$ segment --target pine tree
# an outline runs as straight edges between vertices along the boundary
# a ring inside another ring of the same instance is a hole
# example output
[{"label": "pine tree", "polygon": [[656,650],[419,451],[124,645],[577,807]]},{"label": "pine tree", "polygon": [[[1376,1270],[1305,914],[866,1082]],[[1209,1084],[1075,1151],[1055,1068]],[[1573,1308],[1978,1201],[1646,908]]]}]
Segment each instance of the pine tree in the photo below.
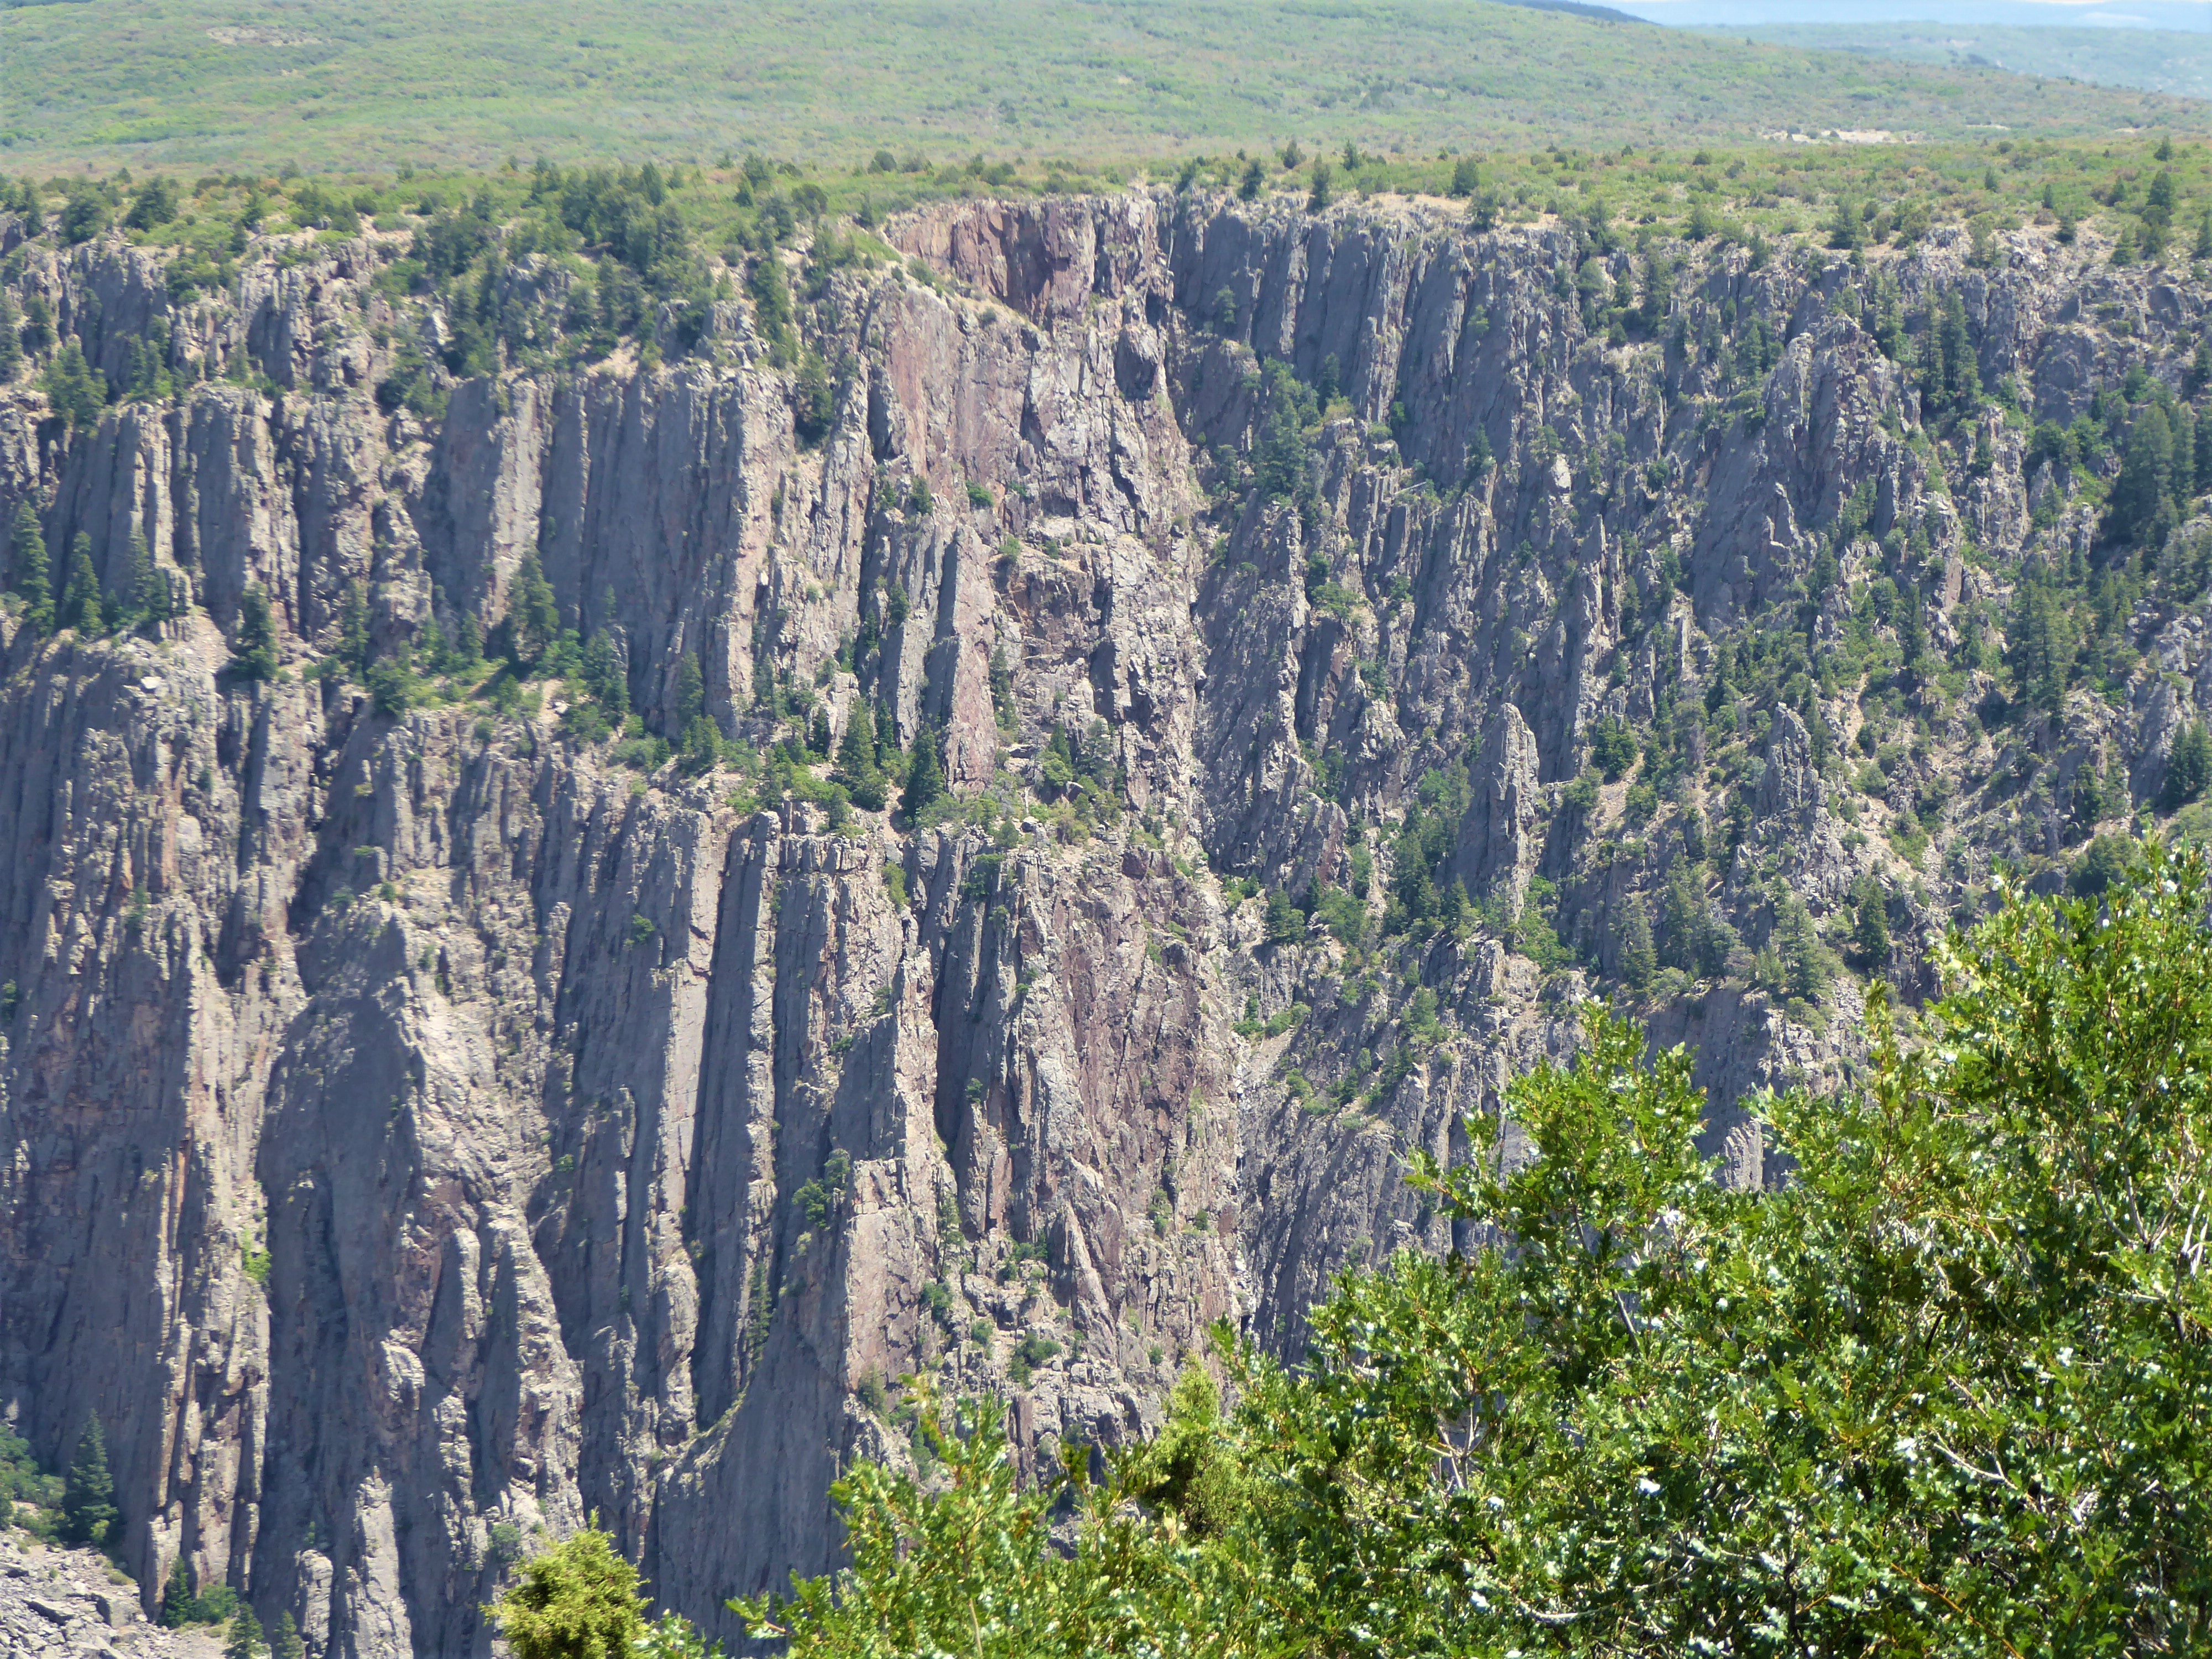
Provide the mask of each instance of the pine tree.
[{"label": "pine tree", "polygon": [[1783,896],[1776,939],[1783,966],[1786,989],[1791,996],[1817,1005],[1825,1000],[1831,987],[1835,963],[1820,939],[1802,901],[1791,893]]},{"label": "pine tree", "polygon": [[103,1547],[107,1543],[118,1516],[103,1430],[96,1415],[88,1415],[77,1443],[75,1456],[66,1478],[63,1509],[67,1536],[73,1542]]},{"label": "pine tree", "polygon": [[627,674],[620,655],[605,630],[595,630],[585,647],[582,676],[592,696],[612,721],[619,724],[630,712]]},{"label": "pine tree", "polygon": [[11,587],[23,602],[25,620],[35,637],[52,633],[54,621],[47,550],[36,513],[28,500],[20,502],[12,532]]},{"label": "pine tree", "polygon": [[1872,969],[1887,963],[1893,948],[1887,925],[1886,901],[1879,888],[1870,880],[1864,882],[1857,896],[1851,941],[1864,962]]},{"label": "pine tree", "polygon": [[224,1659],[258,1659],[266,1650],[263,1631],[258,1618],[249,1605],[241,1604],[232,1621],[229,1633],[223,1651]]},{"label": "pine tree", "polygon": [[279,1611],[272,1631],[270,1647],[271,1659],[305,1659],[305,1644],[289,1611]]},{"label": "pine tree", "polygon": [[1316,159],[1311,169],[1311,184],[1308,204],[1308,211],[1317,214],[1327,210],[1334,198],[1333,182],[1334,170],[1328,161]]},{"label": "pine tree", "polygon": [[61,629],[71,629],[86,637],[96,637],[104,632],[105,622],[99,580],[92,562],[89,533],[80,531],[73,541],[65,587],[57,621]]},{"label": "pine tree", "polygon": [[12,302],[3,291],[0,291],[0,386],[11,383],[20,371],[23,357],[19,331],[20,323]]},{"label": "pine tree", "polygon": [[365,585],[357,579],[348,583],[341,606],[341,636],[337,655],[356,680],[367,672],[371,647],[369,613]]},{"label": "pine tree", "polygon": [[551,586],[545,577],[534,549],[526,552],[517,574],[509,611],[511,654],[519,668],[535,667],[560,637],[559,608]]},{"label": "pine tree", "polygon": [[466,675],[473,674],[483,666],[482,628],[474,614],[465,612],[457,628],[451,659],[453,672]]},{"label": "pine tree", "polygon": [[680,661],[676,702],[677,727],[680,732],[705,713],[705,692],[703,675],[696,655],[687,653]]},{"label": "pine tree", "polygon": [[179,1628],[191,1621],[197,1607],[195,1577],[185,1554],[181,1551],[173,1560],[164,1587],[159,1617],[160,1625],[168,1628]]},{"label": "pine tree", "polygon": [[885,783],[877,757],[877,742],[872,715],[864,700],[854,699],[848,726],[837,752],[836,778],[848,790],[854,804],[870,811],[882,810],[885,799]]},{"label": "pine tree", "polygon": [[142,531],[134,527],[130,533],[128,544],[128,587],[131,619],[134,625],[157,624],[167,619],[170,611],[168,586],[155,567],[146,539]]},{"label": "pine tree", "polygon": [[1266,942],[1275,945],[1297,943],[1304,939],[1307,930],[1307,917],[1297,909],[1286,890],[1279,888],[1269,893],[1263,912],[1263,930]]},{"label": "pine tree", "polygon": [[1650,985],[1656,971],[1657,963],[1650,921],[1641,900],[1631,899],[1621,928],[1619,957],[1620,975],[1632,992],[1641,995]]},{"label": "pine tree", "polygon": [[933,729],[925,724],[916,737],[901,805],[909,822],[918,821],[921,815],[945,793],[945,776],[939,759],[937,738]]},{"label": "pine tree", "polygon": [[1704,904],[1687,866],[1678,863],[1670,875],[1662,897],[1656,941],[1656,959],[1665,966],[1686,971],[1695,969]]},{"label": "pine tree", "polygon": [[2212,734],[2203,721],[2192,721],[2179,733],[2170,753],[2160,796],[2160,806],[2170,811],[2198,799],[2212,781]]},{"label": "pine tree", "polygon": [[27,301],[21,337],[21,348],[27,355],[34,357],[51,349],[57,339],[50,303],[42,296],[33,295]]},{"label": "pine tree", "polygon": [[679,766],[687,774],[695,775],[710,769],[720,763],[723,743],[722,734],[714,720],[702,714],[694,716],[684,728],[679,756]]},{"label": "pine tree", "polygon": [[2154,403],[2135,422],[2129,433],[2120,473],[2112,488],[2109,527],[2114,538],[2131,541],[2153,532],[2169,499],[2173,466],[2172,429],[2164,412]]},{"label": "pine tree", "polygon": [[2030,705],[2055,718],[2062,711],[2075,648],[2069,623],[2058,601],[2042,582],[2023,584],[2007,633],[2014,679],[2020,693]]},{"label": "pine tree", "polygon": [[240,678],[263,680],[274,678],[278,668],[274,623],[265,592],[258,584],[248,584],[241,598],[239,623],[234,653],[228,666]]}]

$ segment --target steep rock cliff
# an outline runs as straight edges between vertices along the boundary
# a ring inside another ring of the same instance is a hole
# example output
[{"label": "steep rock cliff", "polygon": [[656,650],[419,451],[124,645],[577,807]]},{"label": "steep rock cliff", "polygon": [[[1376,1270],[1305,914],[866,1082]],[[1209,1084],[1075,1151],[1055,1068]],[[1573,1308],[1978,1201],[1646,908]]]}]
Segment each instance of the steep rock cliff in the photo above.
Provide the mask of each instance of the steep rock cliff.
[{"label": "steep rock cliff", "polygon": [[[1666,249],[1673,285],[1650,301],[1651,258],[1568,225],[1474,235],[1435,204],[1370,204],[1322,216],[1161,195],[936,209],[892,229],[912,268],[836,270],[801,313],[805,342],[841,368],[827,433],[802,441],[793,379],[742,304],[725,303],[690,357],[513,370],[450,385],[434,418],[374,396],[439,312],[376,281],[404,238],[265,246],[226,294],[173,301],[157,256],[111,240],[64,251],[10,228],[12,283],[118,385],[156,321],[183,388],[69,428],[25,386],[0,393],[0,519],[33,504],[60,580],[80,535],[107,595],[127,592],[134,532],[183,605],[176,619],[97,639],[0,617],[8,678],[0,712],[0,1399],[41,1451],[61,1456],[88,1409],[107,1425],[129,1560],[152,1587],[176,1559],[298,1619],[319,1655],[485,1652],[479,1606],[532,1537],[599,1515],[667,1604],[721,1629],[720,1601],[835,1559],[829,1480],[853,1455],[905,1455],[904,1378],[1008,1396],[1024,1456],[1137,1434],[1217,1318],[1288,1354],[1334,1270],[1451,1238],[1398,1176],[1412,1146],[1451,1156],[1516,1068],[1573,1044],[1577,1001],[1616,987],[1640,916],[1683,966],[1649,987],[1660,1040],[1696,1042],[1726,1179],[1771,1177],[1739,1098],[1759,1085],[1839,1076],[1860,1023],[1851,981],[1797,999],[1763,963],[1799,902],[1836,943],[1871,890],[1895,935],[1879,970],[1915,989],[1921,933],[1975,898],[1990,866],[2078,842],[2077,776],[2123,777],[2105,820],[2160,796],[2169,750],[2212,695],[2202,605],[2141,599],[2142,657],[2045,716],[1982,720],[1998,665],[1970,641],[2036,564],[2087,553],[2094,516],[2024,441],[2028,416],[2071,422],[2137,369],[2183,392],[2205,289],[2020,234],[1995,268],[1969,267],[1961,232],[1867,268],[1815,250]],[[921,825],[604,742],[560,717],[576,690],[447,678],[441,695],[392,699],[313,665],[507,622],[526,569],[544,573],[566,627],[610,641],[646,729],[681,738],[686,697],[757,750],[870,708],[898,745],[938,734],[956,802]],[[1959,299],[1983,377],[2020,406],[1942,425],[1871,328],[1884,293],[1923,313]],[[1959,682],[1813,673],[1762,699],[1728,665],[1781,613],[1812,648],[1902,640],[1910,609]],[[284,675],[258,682],[228,669],[250,586],[270,602]],[[1577,276],[1657,313],[1612,339]],[[1642,774],[1590,768],[1595,740],[1641,733]],[[526,263],[507,278],[526,297],[558,273]]]}]

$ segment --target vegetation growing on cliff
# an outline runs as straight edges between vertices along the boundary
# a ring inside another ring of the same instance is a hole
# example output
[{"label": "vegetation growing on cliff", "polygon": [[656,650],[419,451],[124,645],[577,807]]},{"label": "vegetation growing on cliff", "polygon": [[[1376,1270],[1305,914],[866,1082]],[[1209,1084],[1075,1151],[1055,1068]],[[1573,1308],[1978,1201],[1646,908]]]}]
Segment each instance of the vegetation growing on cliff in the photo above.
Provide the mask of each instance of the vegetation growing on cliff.
[{"label": "vegetation growing on cliff", "polygon": [[[1693,1148],[1704,1105],[1681,1050],[1651,1058],[1632,1023],[1593,1015],[1581,1057],[1521,1078],[1507,1100],[1535,1156],[1510,1170],[1495,1161],[1496,1125],[1476,1120],[1466,1162],[1417,1173],[1435,1203],[1512,1249],[1396,1256],[1382,1272],[1348,1275],[1316,1318],[1308,1364],[1286,1370],[1241,1347],[1224,1352],[1236,1404],[1224,1413],[1203,1376],[1188,1376],[1158,1440],[1110,1457],[1103,1483],[1076,1446],[1058,1487],[1021,1488],[999,1416],[976,1407],[934,1434],[941,1473],[927,1482],[864,1462],[839,1483],[854,1560],[848,1571],[738,1605],[756,1634],[787,1636],[793,1655],[1355,1654],[2021,1653],[2070,1631],[2141,1651],[2189,1651],[2208,1638],[2206,1425],[2212,1422],[2212,1279],[2205,1273],[2206,1137],[2212,1133],[2212,890],[2204,859],[2153,845],[2099,898],[2037,901],[2010,892],[2000,913],[1942,951],[1946,995],[1918,1022],[1878,1013],[1869,1074],[1836,1097],[1769,1097],[1758,1116],[1796,1172],[1778,1190],[1727,1192]],[[1063,1512],[1078,1528],[1072,1553],[1050,1542]]]}]

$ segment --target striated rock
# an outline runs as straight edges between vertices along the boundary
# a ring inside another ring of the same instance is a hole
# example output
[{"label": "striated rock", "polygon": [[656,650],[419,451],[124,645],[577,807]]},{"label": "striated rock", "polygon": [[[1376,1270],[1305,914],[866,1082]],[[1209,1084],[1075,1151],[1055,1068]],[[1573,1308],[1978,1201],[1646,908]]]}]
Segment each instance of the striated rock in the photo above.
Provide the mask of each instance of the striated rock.
[{"label": "striated rock", "polygon": [[[733,1635],[721,1602],[836,1560],[830,1480],[855,1456],[909,1456],[908,1378],[1008,1401],[1025,1468],[1143,1432],[1217,1319],[1293,1358],[1332,1274],[1402,1249],[1471,1247],[1399,1179],[1412,1146],[1452,1158],[1528,1063],[1566,1053],[1639,905],[1666,958],[1654,1041],[1696,1044],[1721,1178],[1753,1187],[1785,1175],[1742,1102],[1759,1087],[1834,1086],[1862,1036],[1856,987],[1815,1011],[1748,986],[1785,882],[1833,938],[1865,882],[1890,896],[1899,984],[1925,994],[1923,935],[2006,859],[2079,839],[2055,794],[2084,772],[2151,800],[2177,734],[2212,704],[2202,605],[2163,618],[2130,692],[2008,738],[1967,717],[1996,683],[1880,705],[1815,672],[1758,708],[1723,669],[1753,625],[1812,654],[1856,636],[1875,580],[1920,582],[1930,637],[1948,648],[2001,612],[2012,561],[2090,546],[2095,522],[1992,416],[1986,477],[1932,469],[1915,385],[1843,304],[1848,261],[1707,247],[1654,337],[1614,345],[1575,298],[1577,260],[1632,285],[1634,262],[1557,223],[1477,236],[1435,204],[1377,202],[1330,213],[1135,191],[1112,198],[940,204],[887,228],[933,271],[842,270],[804,328],[842,374],[829,432],[800,442],[790,386],[732,301],[693,356],[454,381],[439,421],[377,406],[397,341],[435,337],[435,307],[378,286],[402,239],[250,255],[227,295],[172,303],[158,256],[120,241],[24,246],[17,278],[112,375],[156,318],[191,383],[66,435],[28,386],[0,389],[0,518],[30,501],[53,550],[82,534],[112,595],[137,531],[188,611],[152,635],[38,640],[0,614],[0,1401],[50,1463],[100,1415],[137,1583],[158,1587],[173,1559],[299,1621],[314,1655],[489,1654],[481,1613],[521,1554],[599,1515],[666,1605]],[[836,739],[863,706],[899,744],[937,732],[954,804],[923,827],[620,753],[562,720],[572,688],[382,706],[332,662],[357,584],[374,653],[505,621],[534,554],[567,627],[606,641],[647,732],[676,741],[689,665],[721,732],[766,751],[817,712]],[[1909,304],[1966,293],[1984,362],[2062,420],[2144,361],[2177,386],[2206,295],[2020,235],[2004,269],[1967,271],[1948,228],[1890,264]],[[1306,481],[1277,498],[1251,474],[1271,362],[1346,399],[1309,433]],[[6,1599],[0,1626],[27,1651],[143,1627],[33,1585],[66,1624]],[[1510,938],[1469,916],[1418,915],[1408,823],[1435,842],[1434,888],[1510,899]],[[226,673],[245,591],[270,597],[287,674],[258,684]],[[1643,770],[1601,787],[1583,763],[1601,720],[1644,731]],[[1755,383],[1726,379],[1722,319],[1759,317],[1776,354]],[[1314,905],[1270,943],[1260,900],[1232,876]],[[1723,931],[1676,939],[1661,899],[1686,892]],[[504,280],[557,299],[558,274],[530,264]]]}]

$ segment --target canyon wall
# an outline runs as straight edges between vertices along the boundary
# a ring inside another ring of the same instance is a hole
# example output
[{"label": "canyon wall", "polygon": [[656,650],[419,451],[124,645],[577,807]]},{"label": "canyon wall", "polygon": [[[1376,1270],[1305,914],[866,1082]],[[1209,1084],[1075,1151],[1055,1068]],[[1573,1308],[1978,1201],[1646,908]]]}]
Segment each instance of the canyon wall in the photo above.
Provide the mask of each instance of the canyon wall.
[{"label": "canyon wall", "polygon": [[[517,1554],[597,1515],[668,1605],[731,1635],[721,1602],[835,1561],[830,1480],[854,1456],[907,1456],[916,1387],[1005,1396],[1025,1461],[1141,1434],[1216,1320],[1289,1357],[1333,1273],[1454,1240],[1400,1176],[1412,1147],[1454,1157],[1517,1069],[1572,1048],[1582,1000],[1612,994],[1678,872],[1741,948],[1643,986],[1659,1040],[1696,1043],[1726,1179],[1777,1179],[1740,1103],[1759,1086],[1838,1082],[1863,1038],[1856,975],[1794,1000],[1759,967],[1794,894],[1836,951],[1875,883],[1893,943],[1853,967],[1923,994],[1924,934],[1981,902],[1997,860],[2057,872],[2100,819],[2071,811],[2081,775],[2121,778],[2105,821],[2157,804],[2175,740],[2212,697],[2203,605],[2140,600],[2137,659],[2051,711],[2000,716],[1995,635],[2023,571],[2094,558],[2110,459],[2072,480],[2029,444],[2141,371],[2185,399],[2207,285],[2021,231],[1984,267],[1953,229],[1904,254],[1662,246],[1673,284],[1632,337],[1594,317],[1590,281],[1644,295],[1654,254],[1555,223],[1475,234],[1445,204],[1386,201],[1305,212],[1160,194],[933,208],[889,228],[902,261],[836,270],[799,308],[802,340],[838,371],[828,429],[802,439],[793,375],[738,301],[685,358],[511,369],[452,384],[436,416],[378,400],[400,349],[441,328],[434,307],[378,283],[404,238],[261,246],[227,292],[172,299],[156,252],[0,234],[11,283],[119,385],[156,321],[182,386],[70,428],[27,381],[0,392],[0,524],[31,503],[61,583],[80,534],[106,592],[125,593],[136,532],[181,614],[100,639],[0,617],[0,1407],[57,1467],[92,1411],[108,1433],[127,1560],[152,1599],[178,1556],[343,1656],[488,1652],[481,1612]],[[569,687],[384,698],[325,665],[354,626],[377,655],[501,622],[541,570],[568,628],[612,642],[645,732],[680,741],[686,696],[754,753],[871,708],[898,744],[939,740],[954,804],[918,823],[579,733]],[[1738,645],[1781,614],[1813,652],[1907,626],[1854,608],[1877,580],[1912,588],[1952,684],[1818,675],[1762,703],[1727,681]],[[1916,318],[1958,300],[1991,403],[1945,423],[1873,331],[1882,282]],[[229,668],[248,589],[268,598],[284,672],[255,680]],[[1405,824],[1442,811],[1439,917],[1422,915]],[[1589,768],[1597,732],[1639,733],[1655,793]],[[1281,366],[1316,393],[1284,465]]]}]

